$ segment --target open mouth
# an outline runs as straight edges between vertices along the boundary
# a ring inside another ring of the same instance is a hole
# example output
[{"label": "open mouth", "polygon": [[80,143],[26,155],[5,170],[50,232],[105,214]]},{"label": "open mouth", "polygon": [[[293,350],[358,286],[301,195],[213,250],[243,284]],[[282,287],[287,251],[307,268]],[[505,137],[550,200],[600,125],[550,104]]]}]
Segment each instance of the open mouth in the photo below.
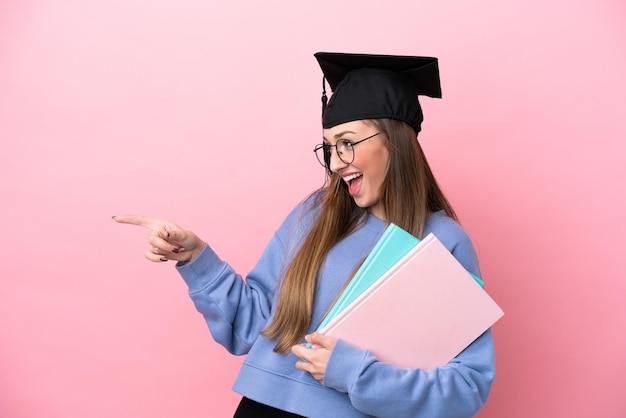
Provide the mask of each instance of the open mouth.
[{"label": "open mouth", "polygon": [[343,177],[344,181],[345,181],[349,184],[355,179],[362,176],[362,173],[354,173],[356,174],[352,174],[345,177]]},{"label": "open mouth", "polygon": [[363,174],[361,173],[356,173],[343,177],[343,179],[348,185],[348,189],[351,196],[353,196],[357,195],[360,190],[362,179]]}]

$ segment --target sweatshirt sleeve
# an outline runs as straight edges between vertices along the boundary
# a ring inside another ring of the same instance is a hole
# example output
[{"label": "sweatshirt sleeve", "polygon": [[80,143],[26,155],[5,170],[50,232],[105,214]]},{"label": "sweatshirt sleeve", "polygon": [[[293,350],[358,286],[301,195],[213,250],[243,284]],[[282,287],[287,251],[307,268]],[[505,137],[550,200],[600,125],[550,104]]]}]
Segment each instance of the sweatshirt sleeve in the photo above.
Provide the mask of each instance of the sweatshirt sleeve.
[{"label": "sweatshirt sleeve", "polygon": [[366,414],[379,417],[422,417],[435,418],[472,417],[480,410],[486,401],[495,374],[493,344],[491,331],[487,331],[476,340],[447,365],[429,370],[400,368],[388,363],[380,362],[369,351],[357,349],[339,340],[332,353],[323,382],[325,386],[347,394],[355,408]]},{"label": "sweatshirt sleeve", "polygon": [[256,265],[244,280],[229,264],[221,260],[213,250],[207,245],[196,259],[190,263],[176,266],[178,271],[188,285],[189,294],[197,310],[203,315],[214,339],[232,353],[237,355],[246,354],[262,329],[264,329],[270,316],[273,297],[283,258],[283,247],[279,238],[275,234]]},{"label": "sweatshirt sleeve", "polygon": [[298,204],[285,219],[268,244],[256,265],[245,278],[235,272],[229,264],[220,259],[210,246],[206,245],[196,259],[189,263],[176,265],[177,269],[188,286],[190,296],[196,308],[204,317],[214,339],[233,354],[240,355],[247,353],[263,329],[268,325],[280,279],[287,257],[291,255],[300,239],[308,230],[310,221],[315,215],[315,211],[310,209],[316,205],[316,195],[311,195]]},{"label": "sweatshirt sleeve", "polygon": [[[495,375],[495,361],[493,339],[489,329],[445,366],[426,370],[398,367],[392,364],[381,362],[369,351],[358,349],[340,340],[337,342],[327,366],[323,384],[328,387],[347,394],[355,408],[366,414],[378,417],[422,417],[435,418],[472,417],[480,410],[486,401]],[[448,224],[434,232],[466,269],[480,277],[476,256],[469,238],[460,228],[452,224]]]}]

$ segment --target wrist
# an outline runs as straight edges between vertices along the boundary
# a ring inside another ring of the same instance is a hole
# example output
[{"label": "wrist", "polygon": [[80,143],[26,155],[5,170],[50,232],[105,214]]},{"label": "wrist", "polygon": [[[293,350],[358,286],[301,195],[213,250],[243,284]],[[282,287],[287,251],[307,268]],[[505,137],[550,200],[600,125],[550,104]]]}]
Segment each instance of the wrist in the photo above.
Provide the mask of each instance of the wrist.
[{"label": "wrist", "polygon": [[206,244],[203,242],[199,241],[197,245],[191,250],[185,251],[183,257],[179,259],[179,262],[183,264],[187,264],[193,262],[202,252]]},{"label": "wrist", "polygon": [[204,247],[205,244],[203,242],[202,244],[197,246],[190,254],[189,260],[185,262],[187,262],[188,263],[194,261],[200,254],[203,251]]}]

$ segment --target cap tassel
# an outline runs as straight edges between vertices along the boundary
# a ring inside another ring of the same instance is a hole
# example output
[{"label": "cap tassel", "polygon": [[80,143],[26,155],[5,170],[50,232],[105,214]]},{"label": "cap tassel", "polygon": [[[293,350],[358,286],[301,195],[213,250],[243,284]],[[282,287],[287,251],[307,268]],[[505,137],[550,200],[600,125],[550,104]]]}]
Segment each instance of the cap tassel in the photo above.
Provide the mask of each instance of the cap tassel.
[{"label": "cap tassel", "polygon": [[323,77],[322,80],[323,91],[321,99],[322,103],[322,115],[323,117],[326,108],[328,99],[327,98],[325,86],[326,85],[325,81],[325,77]]}]

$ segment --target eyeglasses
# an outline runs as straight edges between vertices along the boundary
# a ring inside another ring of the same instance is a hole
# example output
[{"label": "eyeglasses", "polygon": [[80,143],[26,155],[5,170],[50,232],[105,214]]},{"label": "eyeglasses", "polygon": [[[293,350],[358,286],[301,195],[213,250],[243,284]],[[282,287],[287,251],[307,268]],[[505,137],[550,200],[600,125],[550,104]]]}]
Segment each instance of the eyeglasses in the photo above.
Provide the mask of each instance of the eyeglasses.
[{"label": "eyeglasses", "polygon": [[314,149],[317,158],[321,165],[329,170],[330,170],[330,163],[332,152],[332,148],[336,148],[337,155],[341,161],[346,164],[350,164],[354,161],[355,155],[354,150],[354,146],[374,137],[382,133],[383,132],[378,132],[370,136],[355,142],[345,139],[339,139],[335,145],[323,144],[318,144]]}]

